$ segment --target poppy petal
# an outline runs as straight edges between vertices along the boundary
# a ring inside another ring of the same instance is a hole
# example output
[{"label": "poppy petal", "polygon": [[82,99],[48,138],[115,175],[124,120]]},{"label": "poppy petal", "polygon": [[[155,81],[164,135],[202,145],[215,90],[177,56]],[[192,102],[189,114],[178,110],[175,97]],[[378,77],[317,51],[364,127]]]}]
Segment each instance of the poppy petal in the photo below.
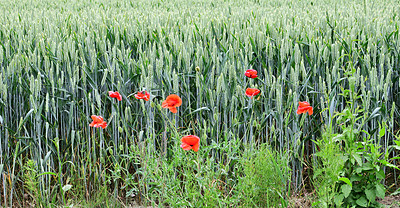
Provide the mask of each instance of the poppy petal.
[{"label": "poppy petal", "polygon": [[313,107],[309,107],[308,112],[309,115],[312,115],[313,113]]},{"label": "poppy petal", "polygon": [[311,105],[306,101],[302,102],[299,102],[299,107],[307,107]]},{"label": "poppy petal", "polygon": [[165,108],[169,108],[172,113],[177,113],[177,111],[176,107],[177,107],[181,106],[182,102],[181,98],[177,95],[173,94],[170,94],[162,103],[162,107]]},{"label": "poppy petal", "polygon": [[176,103],[177,105],[177,101],[172,99],[170,99],[166,101],[169,107],[174,107],[175,105]]},{"label": "poppy petal", "polygon": [[200,139],[198,139],[200,138],[194,135],[187,135],[189,136],[182,137],[181,141],[184,143],[186,143],[190,145],[194,145],[199,142]]},{"label": "poppy petal", "polygon": [[250,78],[257,78],[258,76],[257,75],[257,71],[253,69],[249,69],[245,72],[245,76],[246,76]]},{"label": "poppy petal", "polygon": [[137,94],[139,95],[135,96],[137,99],[144,99],[145,96],[142,94]]},{"label": "poppy petal", "polygon": [[310,104],[306,101],[302,102],[299,102],[299,106],[296,113],[298,114],[307,113],[310,115],[314,114],[313,113],[313,108],[314,107],[310,106]]},{"label": "poppy petal", "polygon": [[297,111],[297,114],[301,114],[307,112],[307,109],[305,108],[301,108],[299,107]]},{"label": "poppy petal", "polygon": [[107,127],[107,123],[106,122],[102,122],[102,123],[98,125],[104,129]]},{"label": "poppy petal", "polygon": [[115,98],[120,101],[122,100],[122,97],[118,91],[112,92],[114,91],[110,91],[108,92],[110,97],[113,98]]},{"label": "poppy petal", "polygon": [[180,147],[184,150],[188,150],[192,149],[192,146],[189,145],[185,143],[182,143]]},{"label": "poppy petal", "polygon": [[196,152],[198,151],[199,147],[199,142],[200,138],[194,135],[189,135],[182,137],[181,140],[182,143],[181,146],[184,150],[188,150],[192,149]]},{"label": "poppy petal", "polygon": [[[149,101],[150,97],[150,95],[147,91],[143,91],[143,92],[137,92],[139,93],[135,94],[135,98],[140,99],[144,99],[145,101]],[[144,92],[144,94],[142,93]]]},{"label": "poppy petal", "polygon": [[100,127],[104,128],[103,129],[107,127],[107,122],[104,121],[103,117],[94,115],[93,115],[90,117],[94,120],[88,125],[91,127],[96,127],[94,128]]},{"label": "poppy petal", "polygon": [[193,145],[192,149],[196,152],[198,152],[199,148],[199,142],[198,142],[194,145]]},{"label": "poppy petal", "polygon": [[170,107],[169,110],[173,113],[177,113],[177,108],[173,107]]},{"label": "poppy petal", "polygon": [[94,123],[102,122],[103,120],[104,119],[100,116],[92,115],[91,117]]},{"label": "poppy petal", "polygon": [[258,95],[261,91],[259,89],[253,88],[247,88],[245,93],[246,95],[247,96],[251,98],[254,96]]},{"label": "poppy petal", "polygon": [[169,108],[170,107],[177,107],[181,106],[182,102],[181,98],[177,95],[176,94],[173,94],[169,95],[163,103],[166,102]]},{"label": "poppy petal", "polygon": [[149,101],[150,97],[150,94],[147,92],[145,92],[144,100],[147,101]]},{"label": "poppy petal", "polygon": [[89,124],[90,127],[94,127],[95,123],[94,121]]}]

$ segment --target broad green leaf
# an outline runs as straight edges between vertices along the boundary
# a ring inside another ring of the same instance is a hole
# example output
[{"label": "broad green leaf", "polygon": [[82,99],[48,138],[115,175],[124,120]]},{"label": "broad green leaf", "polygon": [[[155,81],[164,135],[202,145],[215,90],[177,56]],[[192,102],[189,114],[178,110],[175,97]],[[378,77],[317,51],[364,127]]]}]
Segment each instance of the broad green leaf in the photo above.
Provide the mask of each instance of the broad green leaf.
[{"label": "broad green leaf", "polygon": [[351,187],[352,187],[352,183],[351,182],[348,178],[344,177],[340,177],[342,178],[339,178],[339,180],[344,182],[350,186]]},{"label": "broad green leaf", "polygon": [[376,196],[380,198],[384,198],[385,196],[386,189],[385,188],[382,184],[378,183],[377,185],[376,183]]},{"label": "broad green leaf", "polygon": [[382,168],[380,171],[376,172],[377,179],[382,180],[385,178],[385,174]]},{"label": "broad green leaf", "polygon": [[368,202],[366,198],[363,196],[360,197],[360,198],[356,200],[357,205],[361,206],[362,207],[367,207],[368,206]]},{"label": "broad green leaf", "polygon": [[355,170],[356,173],[359,174],[362,172],[363,168],[361,167],[357,167]]},{"label": "broad green leaf", "polygon": [[365,192],[367,198],[369,202],[375,202],[376,196],[375,189],[366,189]]},{"label": "broad green leaf", "polygon": [[355,153],[356,154],[352,154],[353,158],[356,160],[359,165],[363,164],[362,161],[361,156],[359,154]]},{"label": "broad green leaf", "polygon": [[370,170],[374,169],[374,166],[369,162],[365,162],[367,163],[361,163],[362,165],[362,169],[365,170]]},{"label": "broad green leaf", "polygon": [[358,175],[359,174],[355,174],[353,175],[352,175],[350,179],[352,183],[353,182],[359,181],[363,179],[364,178]]},{"label": "broad green leaf", "polygon": [[338,194],[340,195],[336,195],[334,198],[334,201],[337,207],[341,207],[342,203],[343,203],[344,195],[342,194]]},{"label": "broad green leaf", "polygon": [[352,188],[350,185],[346,184],[344,184],[344,186],[343,184],[341,188],[343,195],[344,193],[344,197],[347,198],[351,192]]}]

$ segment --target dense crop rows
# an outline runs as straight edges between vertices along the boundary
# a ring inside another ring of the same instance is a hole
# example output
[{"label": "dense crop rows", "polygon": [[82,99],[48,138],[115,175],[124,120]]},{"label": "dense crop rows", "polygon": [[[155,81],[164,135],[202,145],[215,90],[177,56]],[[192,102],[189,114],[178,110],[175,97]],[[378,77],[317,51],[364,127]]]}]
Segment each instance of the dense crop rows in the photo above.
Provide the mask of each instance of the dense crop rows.
[{"label": "dense crop rows", "polygon": [[[44,202],[54,202],[53,195],[64,204],[68,198],[83,196],[87,199],[104,185],[117,196],[155,196],[146,200],[174,205],[167,192],[182,193],[189,189],[178,182],[170,183],[180,177],[188,178],[184,164],[196,161],[192,170],[203,177],[214,172],[200,187],[216,183],[227,201],[239,177],[234,171],[243,152],[257,148],[261,143],[268,143],[271,148],[287,158],[287,167],[291,169],[286,185],[290,184],[293,192],[300,191],[309,180],[304,173],[313,163],[312,155],[317,149],[313,142],[319,140],[326,125],[334,121],[333,112],[341,112],[347,105],[342,89],[349,88],[348,78],[351,77],[359,97],[354,102],[363,109],[368,121],[361,126],[386,152],[399,128],[400,108],[399,71],[400,66],[399,1],[386,1],[288,1],[284,0],[262,1],[219,0],[139,1],[117,0],[67,1],[59,0],[7,1],[0,2],[0,172],[0,206],[13,203],[22,206],[24,193],[29,193]],[[180,137],[190,134],[199,135],[201,148],[196,156],[179,149]],[[161,108],[162,101],[170,94],[179,94],[183,102],[175,115]],[[307,101],[315,108],[312,116],[295,114],[299,101]],[[109,126],[103,130],[90,128],[91,115],[102,115]],[[27,188],[27,172],[37,176],[34,182],[38,196]],[[138,100],[133,95],[145,89],[152,95],[150,101]],[[245,95],[245,88],[258,88],[262,93],[251,100]],[[249,79],[243,73],[250,68],[258,70],[259,80]],[[122,96],[121,103],[109,97],[107,91],[118,91]],[[386,123],[386,132],[382,138],[378,134],[381,123]],[[182,196],[177,200],[187,204],[190,199]],[[334,129],[341,129],[338,122]]]}]

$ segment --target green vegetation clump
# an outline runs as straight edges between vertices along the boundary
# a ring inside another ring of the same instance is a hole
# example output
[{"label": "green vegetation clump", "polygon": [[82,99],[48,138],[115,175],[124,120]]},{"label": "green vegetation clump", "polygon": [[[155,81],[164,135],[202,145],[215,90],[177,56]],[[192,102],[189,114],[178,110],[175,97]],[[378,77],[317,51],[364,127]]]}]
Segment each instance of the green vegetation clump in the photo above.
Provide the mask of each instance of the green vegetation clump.
[{"label": "green vegetation clump", "polygon": [[243,159],[243,177],[241,177],[238,183],[237,191],[242,195],[240,204],[244,207],[251,207],[255,206],[260,207],[286,207],[289,205],[288,200],[290,191],[290,170],[288,166],[289,156],[284,153],[280,154],[270,150],[268,147],[260,147],[259,150],[247,154],[250,154]]}]

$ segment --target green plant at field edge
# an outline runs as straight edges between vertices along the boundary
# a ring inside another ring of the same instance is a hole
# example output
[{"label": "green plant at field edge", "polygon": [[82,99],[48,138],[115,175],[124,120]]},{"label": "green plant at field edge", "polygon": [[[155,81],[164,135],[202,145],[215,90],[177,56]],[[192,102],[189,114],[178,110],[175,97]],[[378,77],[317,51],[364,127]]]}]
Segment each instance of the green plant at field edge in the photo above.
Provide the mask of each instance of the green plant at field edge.
[{"label": "green plant at field edge", "polygon": [[[339,207],[376,207],[380,204],[376,201],[376,197],[383,198],[386,190],[384,186],[381,182],[385,177],[383,166],[395,167],[388,162],[388,154],[383,154],[378,144],[372,139],[369,133],[361,129],[366,122],[375,116],[379,110],[378,107],[368,118],[363,108],[357,105],[357,100],[360,99],[355,89],[355,79],[354,74],[349,73],[348,80],[350,89],[342,89],[342,96],[349,99],[346,108],[341,112],[336,113],[332,118],[330,125],[324,133],[323,140],[316,142],[321,148],[319,152],[315,154],[320,160],[322,164],[315,172],[314,179],[322,176],[323,179],[315,180],[321,182],[322,186],[316,188],[320,195],[320,199],[314,205],[320,204],[325,207],[335,205]],[[380,126],[379,135],[379,139],[385,135],[387,125],[383,122]],[[340,130],[339,133],[334,133],[332,125],[335,117]],[[332,101],[331,105],[335,104]],[[329,110],[333,113],[331,108]]]}]

